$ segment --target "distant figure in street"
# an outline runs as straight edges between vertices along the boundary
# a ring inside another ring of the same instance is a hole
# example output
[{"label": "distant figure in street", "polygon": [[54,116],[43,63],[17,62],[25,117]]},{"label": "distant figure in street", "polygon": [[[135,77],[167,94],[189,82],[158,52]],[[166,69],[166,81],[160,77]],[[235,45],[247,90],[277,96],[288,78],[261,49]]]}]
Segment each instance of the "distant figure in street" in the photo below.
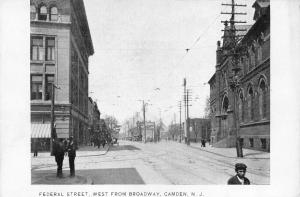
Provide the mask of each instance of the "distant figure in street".
[{"label": "distant figure in street", "polygon": [[70,172],[70,176],[73,177],[75,176],[75,167],[74,162],[76,155],[76,149],[73,139],[72,135],[69,139],[69,141],[68,148],[67,148],[69,160]]},{"label": "distant figure in street", "polygon": [[206,143],[205,139],[201,139],[201,147],[205,147],[205,143]]},{"label": "distant figure in street", "polygon": [[64,156],[65,150],[64,146],[63,139],[57,139],[54,141],[53,148],[53,153],[55,157],[55,160],[57,164],[57,177],[62,178],[63,174],[62,173],[62,169]]},{"label": "distant figure in street", "polygon": [[235,163],[235,170],[237,174],[229,179],[227,183],[229,184],[227,185],[250,185],[250,181],[245,176],[247,166],[245,164],[241,163],[237,163],[236,165]]},{"label": "distant figure in street", "polygon": [[39,142],[38,143],[37,139],[34,139],[33,143],[33,147],[34,157],[37,157],[38,156]]}]

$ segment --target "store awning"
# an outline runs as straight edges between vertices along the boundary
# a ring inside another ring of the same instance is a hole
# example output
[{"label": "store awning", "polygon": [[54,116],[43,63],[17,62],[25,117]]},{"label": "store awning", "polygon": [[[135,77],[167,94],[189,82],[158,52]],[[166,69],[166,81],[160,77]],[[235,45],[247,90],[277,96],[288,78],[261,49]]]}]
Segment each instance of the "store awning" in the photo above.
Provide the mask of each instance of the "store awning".
[{"label": "store awning", "polygon": [[51,136],[51,127],[50,123],[43,123],[45,124],[39,123],[31,123],[31,138],[50,138]]}]

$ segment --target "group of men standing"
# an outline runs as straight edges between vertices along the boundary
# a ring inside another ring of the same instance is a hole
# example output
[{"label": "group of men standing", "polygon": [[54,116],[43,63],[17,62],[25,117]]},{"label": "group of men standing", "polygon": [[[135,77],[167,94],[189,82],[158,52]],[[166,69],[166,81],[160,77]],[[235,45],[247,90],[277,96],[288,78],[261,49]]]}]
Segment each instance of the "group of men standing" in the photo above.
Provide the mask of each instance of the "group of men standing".
[{"label": "group of men standing", "polygon": [[55,156],[55,160],[57,164],[57,177],[61,178],[63,177],[62,170],[63,163],[64,157],[67,154],[69,158],[70,173],[70,177],[74,177],[75,175],[75,167],[74,162],[76,155],[76,148],[73,139],[73,137],[70,137],[68,143],[66,140],[60,139],[55,139],[53,145],[53,155]]}]

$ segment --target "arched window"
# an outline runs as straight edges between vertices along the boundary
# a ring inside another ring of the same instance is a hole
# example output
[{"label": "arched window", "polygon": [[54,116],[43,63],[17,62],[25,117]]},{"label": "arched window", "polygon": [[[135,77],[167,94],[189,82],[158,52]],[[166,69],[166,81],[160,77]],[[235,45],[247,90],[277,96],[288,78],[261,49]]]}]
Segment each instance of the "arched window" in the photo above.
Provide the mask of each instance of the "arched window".
[{"label": "arched window", "polygon": [[56,7],[52,7],[50,10],[50,20],[53,21],[57,21],[58,17],[58,9]]},{"label": "arched window", "polygon": [[239,119],[240,122],[244,122],[244,113],[243,98],[243,94],[244,93],[240,92],[238,100],[238,105]]},{"label": "arched window", "polygon": [[250,120],[252,121],[254,118],[254,93],[252,87],[250,87],[248,91],[248,115]]},{"label": "arched window", "polygon": [[38,20],[47,20],[47,7],[45,6],[41,6],[39,10]]},{"label": "arched window", "polygon": [[229,101],[227,96],[225,96],[223,100],[222,107],[222,109],[223,113],[227,113],[228,108],[229,104]]},{"label": "arched window", "polygon": [[36,18],[36,7],[34,5],[30,5],[30,18],[31,20],[35,20]]},{"label": "arched window", "polygon": [[264,80],[261,80],[259,87],[259,112],[261,119],[265,119],[267,115],[267,106],[266,89],[266,85]]}]

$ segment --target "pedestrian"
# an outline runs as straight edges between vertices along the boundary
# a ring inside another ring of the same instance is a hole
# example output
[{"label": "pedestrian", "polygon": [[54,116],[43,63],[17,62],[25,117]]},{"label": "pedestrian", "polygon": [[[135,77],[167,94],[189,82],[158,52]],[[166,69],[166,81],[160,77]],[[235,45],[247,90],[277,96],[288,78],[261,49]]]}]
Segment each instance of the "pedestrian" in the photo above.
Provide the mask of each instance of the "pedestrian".
[{"label": "pedestrian", "polygon": [[65,150],[63,142],[63,139],[57,139],[54,141],[53,148],[53,153],[55,157],[55,160],[57,164],[57,177],[61,178],[63,177],[62,170],[63,163]]},{"label": "pedestrian", "polygon": [[64,139],[63,144],[64,144],[65,156],[67,156],[68,140],[66,139]]},{"label": "pedestrian", "polygon": [[72,135],[69,139],[68,150],[67,148],[68,152],[69,161],[70,171],[70,177],[74,177],[75,175],[75,166],[74,162],[76,155],[76,149],[73,139]]},{"label": "pedestrian", "polygon": [[36,138],[35,140],[34,138],[33,143],[33,150],[34,154],[33,157],[37,157],[38,155],[39,144]]},{"label": "pedestrian", "polygon": [[247,166],[245,164],[241,163],[236,163],[235,166],[235,170],[237,174],[229,179],[227,183],[229,184],[227,185],[250,185],[250,183],[249,179],[245,177],[246,171]]}]

